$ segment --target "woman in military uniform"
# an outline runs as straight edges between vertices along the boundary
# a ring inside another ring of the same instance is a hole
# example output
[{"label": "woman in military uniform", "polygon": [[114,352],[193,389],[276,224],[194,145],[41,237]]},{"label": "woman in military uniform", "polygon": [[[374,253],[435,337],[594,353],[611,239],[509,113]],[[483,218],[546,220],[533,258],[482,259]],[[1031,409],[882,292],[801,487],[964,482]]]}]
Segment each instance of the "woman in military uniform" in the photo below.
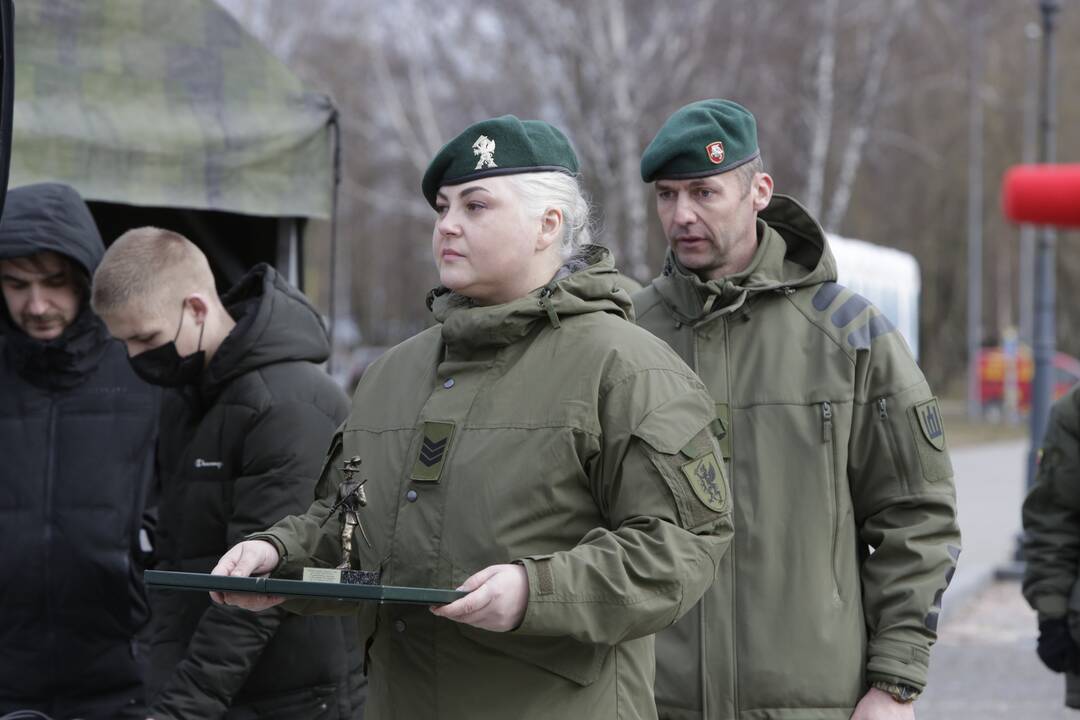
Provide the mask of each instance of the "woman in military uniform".
[{"label": "woman in military uniform", "polygon": [[[562,132],[545,123],[506,116],[474,124],[440,150],[423,178],[423,193],[437,215],[431,244],[442,285],[427,296],[438,324],[391,349],[363,375],[349,418],[333,440],[312,508],[234,547],[215,568],[215,574],[299,576],[305,566],[334,567],[340,561],[342,520],[336,504],[346,459],[358,458],[367,500],[351,544],[352,567],[376,572],[384,585],[461,588],[469,594],[443,607],[292,601],[298,612],[357,612],[369,646],[369,718],[654,718],[652,634],[690,610],[711,583],[731,537],[730,503],[713,429],[715,408],[703,385],[666,345],[629,322],[630,302],[606,249],[589,244],[588,207],[579,188],[577,160]],[[215,595],[215,600],[255,610],[276,602],[252,594]]]}]

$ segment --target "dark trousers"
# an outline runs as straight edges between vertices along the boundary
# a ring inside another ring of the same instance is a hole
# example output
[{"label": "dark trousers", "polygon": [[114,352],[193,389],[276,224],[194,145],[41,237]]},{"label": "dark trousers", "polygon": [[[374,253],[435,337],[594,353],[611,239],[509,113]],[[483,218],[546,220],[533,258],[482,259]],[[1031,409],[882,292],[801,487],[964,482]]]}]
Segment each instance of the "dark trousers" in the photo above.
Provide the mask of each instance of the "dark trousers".
[{"label": "dark trousers", "polygon": [[1066,687],[1066,692],[1065,703],[1069,708],[1080,709],[1080,675],[1065,673]]}]

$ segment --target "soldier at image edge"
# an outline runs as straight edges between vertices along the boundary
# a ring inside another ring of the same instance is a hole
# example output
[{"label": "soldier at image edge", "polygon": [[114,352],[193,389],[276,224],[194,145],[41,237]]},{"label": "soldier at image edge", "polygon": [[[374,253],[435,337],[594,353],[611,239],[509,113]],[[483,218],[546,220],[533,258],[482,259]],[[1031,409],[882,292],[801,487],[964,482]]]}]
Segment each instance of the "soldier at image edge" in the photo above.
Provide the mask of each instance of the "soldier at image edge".
[{"label": "soldier at image edge", "polygon": [[1053,405],[1042,446],[1035,482],[1024,502],[1023,511],[1025,575],[1023,581],[1023,592],[1031,607],[1037,611],[1039,633],[1037,652],[1044,664],[1053,672],[1065,674],[1065,705],[1080,709],[1080,587],[1078,567],[1080,563],[1080,385],[1076,385]]}]

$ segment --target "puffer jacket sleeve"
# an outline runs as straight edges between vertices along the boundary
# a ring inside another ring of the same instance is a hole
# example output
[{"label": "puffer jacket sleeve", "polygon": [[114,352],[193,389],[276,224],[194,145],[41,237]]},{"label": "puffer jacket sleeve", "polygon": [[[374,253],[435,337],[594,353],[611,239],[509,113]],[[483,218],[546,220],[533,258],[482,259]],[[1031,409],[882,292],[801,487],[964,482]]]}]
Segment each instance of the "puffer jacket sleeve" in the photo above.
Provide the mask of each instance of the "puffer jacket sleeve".
[{"label": "puffer jacket sleeve", "polygon": [[1036,480],[1023,505],[1023,524],[1026,536],[1024,548],[1026,563],[1023,590],[1028,602],[1040,613],[1040,619],[1060,618],[1066,614],[1069,597],[1077,580],[1080,557],[1080,384],[1053,405],[1043,444]]},{"label": "puffer jacket sleeve", "polygon": [[673,623],[694,605],[715,579],[717,567],[732,536],[730,495],[712,425],[715,414],[712,402],[698,379],[690,371],[663,369],[637,371],[606,388],[600,402],[601,436],[599,453],[587,464],[593,495],[609,524],[588,533],[575,548],[549,555],[521,559],[529,578],[529,597],[525,618],[516,633],[536,635],[566,635],[583,642],[610,644],[651,634]]},{"label": "puffer jacket sleeve", "polygon": [[[317,448],[324,447],[333,433],[337,420],[313,404],[294,402],[273,405],[254,416],[244,435],[242,454],[242,475],[235,478],[226,538],[230,547],[252,532],[268,527],[285,515],[301,512],[310,505],[322,457]],[[205,610],[189,643],[187,653],[154,703],[151,714],[154,718],[218,718],[223,716],[234,697],[242,687],[264,648],[276,632],[286,612],[282,607],[256,613],[213,604]]]},{"label": "puffer jacket sleeve", "polygon": [[868,637],[867,680],[907,684],[921,690],[926,685],[930,647],[935,642],[942,597],[955,570],[960,551],[960,535],[956,517],[955,489],[940,408],[898,331],[884,333],[856,353],[856,382],[848,468],[859,539],[873,551],[863,561],[861,576]]}]

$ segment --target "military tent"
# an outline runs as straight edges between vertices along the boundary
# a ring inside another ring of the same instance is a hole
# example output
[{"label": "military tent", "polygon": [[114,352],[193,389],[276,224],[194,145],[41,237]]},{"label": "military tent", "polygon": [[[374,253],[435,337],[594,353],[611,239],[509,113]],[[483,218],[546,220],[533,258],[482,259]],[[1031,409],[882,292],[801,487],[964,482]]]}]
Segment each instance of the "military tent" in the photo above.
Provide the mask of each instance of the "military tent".
[{"label": "military tent", "polygon": [[307,90],[288,69],[217,4],[209,0],[20,0],[15,10],[15,95],[10,186],[49,180],[71,183],[88,201],[107,243],[131,227],[152,224],[184,233],[207,251],[220,285],[227,286],[255,262],[266,261],[280,267],[297,285],[302,278],[302,232],[307,218],[331,218],[334,211],[336,140],[336,111],[328,96]]}]

